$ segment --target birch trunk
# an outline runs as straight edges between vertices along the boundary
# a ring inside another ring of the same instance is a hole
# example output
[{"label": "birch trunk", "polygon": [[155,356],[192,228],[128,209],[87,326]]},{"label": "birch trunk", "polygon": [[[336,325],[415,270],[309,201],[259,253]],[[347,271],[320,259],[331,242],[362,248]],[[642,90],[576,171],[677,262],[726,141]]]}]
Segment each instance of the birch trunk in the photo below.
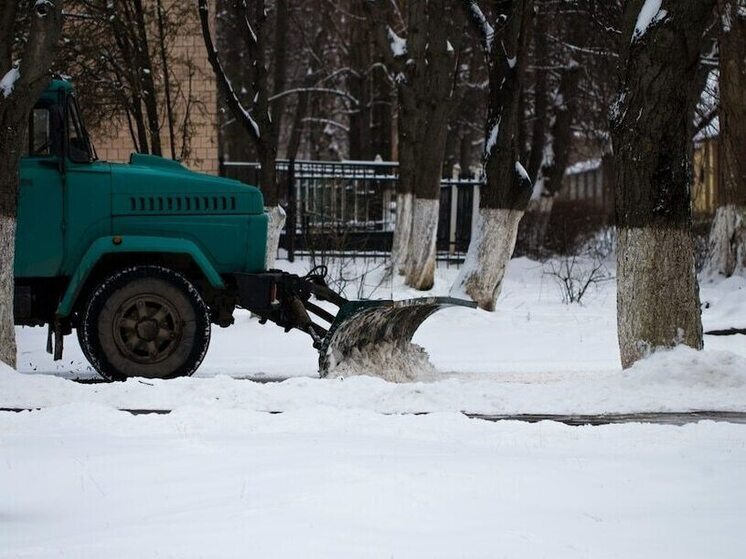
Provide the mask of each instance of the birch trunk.
[{"label": "birch trunk", "polygon": [[695,271],[691,230],[691,113],[698,94],[691,85],[694,81],[704,32],[715,0],[683,0],[665,3],[666,17],[656,18],[640,32],[637,22],[644,0],[635,0],[626,4],[622,38],[625,42],[620,62],[620,88],[611,123],[616,173],[617,271],[618,334],[622,365],[626,368],[660,348],[670,348],[682,343],[701,350],[703,340],[698,286]]}]

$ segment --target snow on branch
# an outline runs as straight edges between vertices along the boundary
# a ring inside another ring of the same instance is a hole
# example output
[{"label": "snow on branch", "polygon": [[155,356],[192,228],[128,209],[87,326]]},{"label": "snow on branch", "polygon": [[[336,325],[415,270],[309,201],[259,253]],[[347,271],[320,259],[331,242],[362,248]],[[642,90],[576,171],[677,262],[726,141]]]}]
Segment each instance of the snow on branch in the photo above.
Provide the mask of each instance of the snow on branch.
[{"label": "snow on branch", "polygon": [[392,55],[396,58],[406,55],[407,51],[407,44],[406,40],[397,35],[390,26],[387,26],[387,34]]},{"label": "snow on branch", "polygon": [[36,0],[34,6],[34,10],[38,18],[45,18],[48,14],[50,10],[54,8],[54,3],[50,0]]},{"label": "snow on branch", "polygon": [[241,102],[238,97],[220,61],[214,45],[209,27],[209,16],[207,0],[198,0],[199,12],[203,36],[208,55],[208,59],[214,71],[225,96],[227,102],[235,116],[241,115],[245,124],[249,126],[257,141],[261,138],[261,134],[258,124]]},{"label": "snow on branch", "polygon": [[20,76],[19,68],[15,66],[6,73],[0,81],[0,90],[3,94],[4,98],[8,98],[13,91],[16,82]]},{"label": "snow on branch", "polygon": [[243,20],[247,30],[251,44],[255,47],[258,45],[258,38],[249,19],[248,14],[248,7],[245,0],[241,3],[243,14]]},{"label": "snow on branch", "polygon": [[501,121],[501,117],[498,116],[490,131],[487,142],[484,149],[484,155],[485,159],[490,156],[496,145],[500,128]]},{"label": "snow on branch", "polygon": [[487,53],[491,53],[495,32],[493,26],[491,25],[475,0],[464,0],[465,5],[469,19],[480,31],[485,50]]},{"label": "snow on branch", "polygon": [[269,97],[268,101],[272,102],[286,96],[298,93],[323,93],[342,97],[350,101],[354,105],[358,105],[358,100],[347,92],[340,90],[330,88],[316,87],[300,87],[286,90]]},{"label": "snow on branch", "polygon": [[665,19],[668,15],[667,11],[661,8],[662,0],[646,0],[638,15],[632,38],[632,42],[640,40],[647,31],[649,27]]}]

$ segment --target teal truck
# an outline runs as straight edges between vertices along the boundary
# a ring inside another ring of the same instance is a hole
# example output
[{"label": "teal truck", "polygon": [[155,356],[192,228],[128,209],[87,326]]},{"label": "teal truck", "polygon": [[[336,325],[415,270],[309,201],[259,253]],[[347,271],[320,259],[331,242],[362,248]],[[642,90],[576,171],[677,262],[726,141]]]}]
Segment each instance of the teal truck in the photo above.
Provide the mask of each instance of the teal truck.
[{"label": "teal truck", "polygon": [[236,307],[251,310],[263,323],[270,321],[288,330],[294,328],[307,332],[318,351],[322,375],[354,353],[388,341],[403,347],[410,343],[414,331],[428,316],[443,306],[471,303],[445,298],[426,298],[407,301],[348,301],[327,286],[323,267],[303,276],[264,268],[268,220],[259,189],[234,180],[192,172],[178,162],[151,155],[133,154],[128,165],[98,161],[82,119],[72,86],[67,80],[53,79],[30,114],[27,151],[21,162],[15,265],[14,319],[17,325],[49,326],[47,350],[61,359],[64,337],[75,330],[82,350],[94,368],[106,379],[119,380],[131,377],[168,378],[190,375],[199,367],[208,349],[212,325],[231,326]]}]

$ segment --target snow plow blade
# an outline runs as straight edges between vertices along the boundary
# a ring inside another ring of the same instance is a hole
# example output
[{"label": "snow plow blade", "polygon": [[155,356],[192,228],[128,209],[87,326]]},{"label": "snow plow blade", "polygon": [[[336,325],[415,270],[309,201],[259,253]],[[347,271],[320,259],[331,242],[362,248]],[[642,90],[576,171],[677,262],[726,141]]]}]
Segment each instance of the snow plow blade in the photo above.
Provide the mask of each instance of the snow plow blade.
[{"label": "snow plow blade", "polygon": [[[321,377],[326,376],[338,365],[353,362],[355,356],[377,354],[381,361],[391,364],[393,353],[409,351],[413,335],[420,325],[432,314],[444,308],[456,306],[476,308],[475,302],[448,297],[429,297],[398,301],[386,300],[366,300],[350,301],[330,288],[325,281],[327,270],[325,266],[317,266],[303,277],[278,270],[255,274],[235,274],[240,306],[258,315],[261,323],[272,322],[288,331],[298,329],[308,334],[313,340],[313,345],[319,352],[319,366]],[[319,302],[329,303],[338,309],[335,315],[329,305],[321,306]]]},{"label": "snow plow blade", "polygon": [[475,302],[447,297],[429,297],[396,301],[388,300],[368,300],[348,302],[341,307],[319,348],[319,363],[320,373],[323,378],[339,363],[343,363],[353,352],[363,350],[367,347],[391,344],[404,351],[410,343],[415,332],[426,319],[436,312],[444,308],[457,306],[476,308]]}]

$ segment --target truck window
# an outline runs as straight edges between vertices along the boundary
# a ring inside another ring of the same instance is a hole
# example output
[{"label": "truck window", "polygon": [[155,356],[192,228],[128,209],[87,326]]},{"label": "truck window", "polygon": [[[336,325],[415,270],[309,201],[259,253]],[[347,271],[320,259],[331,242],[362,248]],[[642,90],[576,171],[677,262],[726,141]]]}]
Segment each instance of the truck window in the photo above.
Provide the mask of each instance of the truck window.
[{"label": "truck window", "polygon": [[52,137],[51,115],[49,107],[38,107],[33,109],[29,119],[28,147],[26,155],[34,157],[54,155]]},{"label": "truck window", "polygon": [[92,155],[90,151],[88,141],[80,117],[77,106],[71,98],[68,104],[68,155],[71,161],[81,163],[86,163],[92,161]]}]

